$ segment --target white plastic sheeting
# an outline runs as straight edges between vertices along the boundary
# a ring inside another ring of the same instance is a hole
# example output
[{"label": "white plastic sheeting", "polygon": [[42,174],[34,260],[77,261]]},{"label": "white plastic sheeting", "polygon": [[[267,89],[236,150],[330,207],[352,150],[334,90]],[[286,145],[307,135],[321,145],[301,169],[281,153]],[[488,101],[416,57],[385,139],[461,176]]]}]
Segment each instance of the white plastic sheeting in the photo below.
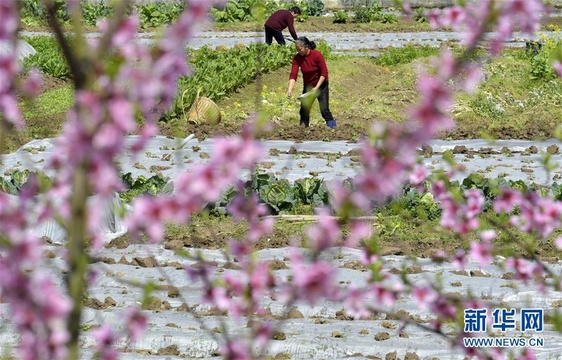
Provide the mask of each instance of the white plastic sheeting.
[{"label": "white plastic sheeting", "polygon": [[[333,51],[338,53],[368,49],[379,49],[393,47],[402,47],[410,44],[425,45],[437,47],[444,43],[457,42],[462,39],[462,34],[458,32],[428,31],[429,32],[381,33],[369,32],[365,33],[357,32],[308,32],[306,36],[312,40],[324,40],[329,44]],[[239,43],[247,44],[264,42],[263,31],[253,32],[201,31],[185,45],[189,48],[196,49],[206,46],[213,48],[217,46],[232,47]],[[515,32],[512,37],[506,40],[506,46],[515,47],[524,47],[526,42],[538,39],[539,35],[532,36],[519,32]],[[158,33],[142,33],[137,36],[138,41],[146,43],[154,43]],[[20,36],[51,36],[49,32],[21,32]],[[556,31],[542,31],[545,37],[557,37]],[[89,33],[84,36],[91,38],[99,37],[100,33]],[[487,34],[488,38],[494,34]]]},{"label": "white plastic sheeting", "polygon": [[[122,359],[143,359],[212,358],[219,345],[204,328],[211,329],[224,322],[234,336],[243,338],[248,335],[247,320],[209,314],[195,318],[187,312],[177,310],[184,302],[197,313],[203,313],[210,308],[201,304],[201,282],[191,282],[183,269],[174,264],[190,266],[196,263],[158,245],[132,245],[124,249],[105,249],[98,255],[106,261],[91,265],[102,273],[88,291],[89,297],[102,301],[110,296],[117,304],[107,309],[96,310],[87,308],[83,316],[84,327],[108,323],[119,333],[124,329],[123,316],[126,307],[138,304],[143,295],[143,288],[131,286],[131,281],[151,281],[160,285],[173,284],[179,291],[181,297],[169,297],[166,289],[154,291],[153,296],[169,303],[171,307],[145,312],[149,317],[148,328],[141,340],[129,346],[123,339],[116,346],[123,350]],[[303,317],[287,319],[280,330],[286,335],[286,340],[272,341],[268,354],[273,357],[282,352],[290,354],[292,359],[343,359],[354,355],[353,359],[384,358],[388,353],[397,352],[397,358],[404,359],[408,352],[415,353],[422,359],[460,360],[465,358],[459,349],[452,350],[444,338],[410,325],[403,330],[408,336],[399,336],[400,321],[379,316],[368,320],[347,320],[336,316],[344,305],[328,301],[320,301],[314,306],[302,303],[294,304]],[[406,276],[411,283],[418,285],[438,281],[442,284],[444,293],[472,294],[498,304],[503,303],[515,308],[527,307],[544,309],[549,313],[562,298],[562,292],[548,289],[544,292],[536,291],[535,282],[504,278],[505,270],[493,263],[482,268],[475,262],[468,262],[465,274],[455,273],[456,268],[450,263],[435,264],[428,259],[418,259],[394,255],[382,257],[386,263],[384,274],[389,276],[388,284],[399,282],[400,275],[390,270],[417,265],[419,270]],[[337,268],[336,283],[343,288],[352,285],[359,287],[366,283],[369,272],[349,268],[346,264],[357,262],[361,259],[361,251],[349,248],[334,248],[323,257]],[[527,332],[524,336],[543,337],[545,346],[536,349],[537,359],[562,360],[562,346],[559,335],[550,324],[546,324],[543,333]],[[406,310],[412,317],[427,320],[432,316],[428,309],[420,308],[412,297],[406,296],[399,299],[394,307],[385,309],[391,312]],[[200,251],[205,260],[217,262],[217,275],[232,274],[236,277],[239,271],[225,266],[225,258],[220,250],[190,249],[188,251]],[[288,248],[259,250],[255,253],[257,259],[287,262]],[[107,258],[119,262],[123,258],[129,262],[137,257],[153,257],[162,268],[149,268],[117,263],[109,264]],[[270,309],[273,316],[282,316],[285,310],[281,295],[262,299],[264,305]],[[62,271],[66,267],[58,256],[42,269],[53,275],[62,284]],[[94,341],[87,330],[81,346],[85,358],[92,358]],[[0,336],[0,348],[15,345],[18,338],[10,331],[1,331]],[[176,345],[180,356],[157,355],[159,350]],[[283,279],[293,274],[287,269],[273,270],[275,276]],[[505,330],[506,337],[519,337],[523,334],[517,330]],[[388,340],[375,341],[374,336],[385,331],[389,336]],[[562,263],[548,264],[555,273],[562,272]],[[7,304],[0,304],[0,313],[7,308]],[[470,275],[477,269],[483,276]],[[450,331],[449,325],[444,324],[445,331]],[[50,247],[56,252],[58,247]]]},{"label": "white plastic sheeting", "polygon": [[[540,142],[519,140],[499,140],[492,143],[482,140],[468,140],[450,141],[436,140],[429,143],[433,150],[433,155],[422,159],[423,163],[431,170],[450,170],[450,166],[443,158],[442,153],[457,146],[465,146],[467,150],[477,154],[455,154],[454,160],[467,169],[463,172],[457,172],[453,179],[462,180],[471,173],[477,172],[486,177],[494,178],[500,176],[513,180],[522,180],[529,183],[548,185],[562,177],[562,156],[560,152],[551,156],[551,161],[557,164],[553,171],[547,172],[542,164],[543,158],[549,146],[556,145],[562,150],[562,143],[557,140],[549,140]],[[298,143],[280,140],[264,140],[265,157],[258,168],[260,172],[268,172],[291,181],[312,176],[316,176],[326,181],[335,180],[339,181],[356,175],[360,168],[352,150],[357,150],[360,144],[341,141],[309,141]],[[184,139],[172,139],[162,136],[153,137],[147,145],[145,152],[134,157],[128,153],[117,160],[123,174],[131,172],[133,178],[140,176],[150,177],[157,174],[173,179],[180,173],[188,170],[194,165],[208,162],[213,153],[213,138],[198,141],[192,135]],[[29,142],[14,153],[3,155],[0,161],[0,176],[10,169],[44,170],[48,176],[53,176],[53,172],[45,168],[55,143],[55,139],[42,139]],[[130,135],[126,140],[128,145],[132,145],[139,137]],[[535,145],[538,152],[534,154],[524,151]],[[514,153],[508,156],[500,153],[504,147]],[[250,173],[244,172],[238,175],[242,178],[247,178]],[[488,149],[487,154],[478,154],[481,149]]]},{"label": "white plastic sheeting", "polygon": [[[119,197],[116,193],[113,197],[102,201],[102,213],[101,220],[99,224],[99,231],[105,243],[108,243],[114,239],[127,233],[127,229],[119,215],[117,210],[124,207]],[[67,231],[56,220],[50,219],[43,221],[39,221],[37,213],[27,213],[27,220],[31,226],[31,232],[36,236],[49,238],[55,244],[63,245],[67,240]],[[98,195],[94,195],[88,199],[88,204],[98,206],[100,199]],[[7,195],[10,201],[10,205],[16,205],[19,201],[18,195]],[[42,201],[39,197],[38,201]]]},{"label": "white plastic sheeting", "polygon": [[[36,54],[36,50],[28,43],[27,42],[22,40],[18,40],[17,45],[17,56],[20,61],[31,55],[32,55]],[[0,41],[0,54],[8,53],[7,52],[10,47],[10,44],[4,41]]]}]

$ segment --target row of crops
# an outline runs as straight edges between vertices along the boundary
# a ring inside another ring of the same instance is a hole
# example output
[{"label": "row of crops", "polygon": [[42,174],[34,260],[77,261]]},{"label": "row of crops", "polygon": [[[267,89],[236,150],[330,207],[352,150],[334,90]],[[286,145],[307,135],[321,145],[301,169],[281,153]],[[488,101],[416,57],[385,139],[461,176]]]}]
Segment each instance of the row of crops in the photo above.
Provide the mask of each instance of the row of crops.
[{"label": "row of crops", "polygon": [[[295,49],[290,46],[268,46],[264,44],[253,43],[247,46],[236,47],[232,49],[215,50],[206,48],[191,52],[190,60],[194,67],[194,75],[187,77],[182,77],[178,84],[178,96],[169,117],[173,118],[178,117],[192,104],[198,91],[202,91],[201,95],[217,100],[255,79],[258,75],[267,73],[288,65],[295,53]],[[330,49],[325,42],[319,42],[318,47],[327,57],[330,53]]]},{"label": "row of crops", "polygon": [[[286,9],[293,6],[300,6],[302,13],[299,21],[305,21],[308,16],[319,16],[325,13],[323,1],[318,0],[275,1],[271,0],[228,0],[223,8],[212,8],[211,15],[216,22],[228,22],[249,21],[261,19],[279,9]],[[152,1],[154,2],[137,3],[133,2],[127,12],[138,14],[142,29],[155,28],[168,24],[178,18],[186,6],[187,1]],[[114,10],[111,0],[101,0],[99,1],[81,1],[82,14],[85,24],[94,26],[100,18],[112,17]],[[24,24],[30,26],[37,26],[46,25],[47,13],[42,0],[21,0],[21,17]],[[65,0],[54,0],[55,13],[58,20],[64,23],[69,21],[70,17]]]},{"label": "row of crops", "polygon": [[[295,0],[285,1],[263,0],[228,0],[222,8],[212,8],[211,15],[215,22],[224,23],[259,21],[267,17],[278,9],[287,9],[293,6],[298,6],[303,13],[296,20],[304,23],[309,17],[325,15],[326,11],[323,0]],[[186,1],[154,1],[140,4],[133,4],[128,11],[138,13],[141,29],[155,28],[168,24],[176,19],[186,7]],[[388,23],[398,23],[398,18],[395,14],[386,12],[379,3],[372,1],[355,1],[349,13],[345,11],[335,11],[332,22],[341,24],[350,22],[357,23],[369,23],[373,22]],[[81,2],[82,14],[85,24],[94,26],[99,19],[113,16],[114,9],[109,0]],[[22,0],[22,22],[29,26],[36,26],[45,25],[46,11],[41,0]],[[68,22],[70,18],[64,0],[55,0],[56,15],[60,22]],[[424,8],[417,8],[414,13],[413,19],[418,22],[427,22]]]},{"label": "row of crops", "polygon": [[[258,194],[261,203],[267,205],[271,214],[294,213],[300,213],[304,206],[310,209],[329,204],[329,191],[327,185],[322,179],[315,177],[309,177],[298,180],[292,183],[285,179],[280,179],[269,173],[254,174],[245,184],[244,189],[245,195]],[[503,178],[490,179],[477,174],[471,174],[462,181],[450,183],[451,187],[464,190],[473,189],[479,189],[485,198],[484,211],[489,210],[493,200],[499,195],[501,188],[505,187],[519,190],[524,193],[534,191],[542,195],[551,195],[556,199],[562,201],[562,184],[555,183],[550,186],[544,186],[533,184],[527,184],[521,180],[514,181]],[[420,191],[407,185],[403,188],[401,196],[389,202],[385,207],[387,211],[405,213],[413,217],[431,220],[438,219],[441,214],[441,209],[427,189],[428,182],[424,191]],[[154,195],[165,193],[170,193],[173,189],[169,178],[165,178],[160,175],[155,175],[149,178],[142,176],[135,178],[129,172],[120,176],[128,189],[119,194],[122,201],[129,204],[135,197],[147,194]],[[27,170],[16,170],[4,177],[0,177],[0,191],[16,195],[30,182],[37,184],[43,191],[51,186],[51,179],[42,172],[31,172]],[[228,206],[239,192],[236,188],[232,187],[223,192],[220,199],[215,203],[207,205],[207,210],[216,215],[224,215]],[[343,185],[350,189],[354,186],[349,178]]]}]

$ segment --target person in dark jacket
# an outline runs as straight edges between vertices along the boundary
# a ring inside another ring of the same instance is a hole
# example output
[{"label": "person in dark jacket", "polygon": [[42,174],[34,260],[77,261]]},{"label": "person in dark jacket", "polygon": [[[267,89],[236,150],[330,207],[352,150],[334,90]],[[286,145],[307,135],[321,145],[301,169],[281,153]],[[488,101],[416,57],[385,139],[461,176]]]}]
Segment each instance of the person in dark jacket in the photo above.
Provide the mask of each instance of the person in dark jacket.
[{"label": "person in dark jacket", "polygon": [[301,100],[300,117],[300,124],[309,127],[311,106],[316,98],[319,102],[321,114],[329,128],[336,128],[336,123],[329,108],[329,99],[328,70],[325,60],[321,52],[315,50],[316,44],[305,37],[300,37],[295,42],[297,50],[297,54],[293,58],[288,87],[287,96],[290,99],[298,76],[299,67],[303,75],[303,93],[312,92],[312,94],[306,97]]},{"label": "person in dark jacket", "polygon": [[300,15],[301,11],[299,7],[294,6],[288,10],[282,9],[278,10],[271,15],[266,22],[264,26],[265,30],[265,41],[268,45],[272,44],[273,37],[280,45],[285,45],[285,40],[282,33],[283,29],[288,27],[291,35],[295,41],[298,37],[294,28],[294,19]]}]

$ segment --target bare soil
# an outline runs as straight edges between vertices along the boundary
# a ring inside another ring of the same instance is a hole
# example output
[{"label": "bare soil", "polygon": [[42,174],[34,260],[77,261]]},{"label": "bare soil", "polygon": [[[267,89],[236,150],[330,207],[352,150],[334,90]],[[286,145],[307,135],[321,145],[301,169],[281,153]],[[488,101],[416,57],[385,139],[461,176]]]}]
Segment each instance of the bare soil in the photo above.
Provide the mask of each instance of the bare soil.
[{"label": "bare soil", "polygon": [[[258,138],[276,140],[289,140],[298,142],[315,140],[332,141],[343,140],[353,142],[368,134],[370,121],[356,116],[348,116],[344,114],[337,118],[337,128],[333,129],[320,125],[304,128],[296,122],[292,124],[274,124],[270,131],[262,133]],[[509,139],[532,140],[546,139],[554,136],[555,126],[548,120],[538,118],[523,129],[517,129],[506,126],[490,129],[486,125],[486,119],[476,122],[457,122],[457,127],[453,131],[442,132],[437,139],[457,140],[482,138],[482,132],[485,128],[488,135],[496,139]],[[230,124],[209,125],[205,124],[185,126],[185,131],[184,135],[193,134],[199,139],[203,139],[215,136],[226,136],[241,133],[241,126],[229,123]],[[168,135],[165,128],[163,124],[163,134]]]}]

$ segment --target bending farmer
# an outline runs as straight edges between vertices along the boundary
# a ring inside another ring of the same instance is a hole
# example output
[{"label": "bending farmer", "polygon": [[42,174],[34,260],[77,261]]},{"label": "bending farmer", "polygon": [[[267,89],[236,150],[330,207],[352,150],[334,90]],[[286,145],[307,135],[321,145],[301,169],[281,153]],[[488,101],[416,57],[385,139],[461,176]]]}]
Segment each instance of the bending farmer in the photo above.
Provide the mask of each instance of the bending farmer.
[{"label": "bending farmer", "polygon": [[285,45],[285,40],[282,33],[283,29],[288,27],[292,38],[296,40],[298,38],[294,28],[294,18],[298,17],[301,13],[300,8],[295,6],[290,8],[289,10],[282,9],[275,12],[269,17],[264,26],[265,28],[265,41],[268,45],[272,45],[272,37],[281,45]]},{"label": "bending farmer", "polygon": [[301,69],[303,76],[303,94],[312,91],[312,94],[301,99],[300,118],[300,124],[309,127],[311,106],[316,98],[318,98],[321,114],[325,121],[327,126],[335,129],[336,123],[329,109],[329,99],[328,70],[325,60],[321,52],[315,50],[316,44],[305,37],[300,37],[295,41],[297,52],[292,62],[292,67],[288,86],[287,97],[291,98],[293,89],[295,85],[299,68]]}]

